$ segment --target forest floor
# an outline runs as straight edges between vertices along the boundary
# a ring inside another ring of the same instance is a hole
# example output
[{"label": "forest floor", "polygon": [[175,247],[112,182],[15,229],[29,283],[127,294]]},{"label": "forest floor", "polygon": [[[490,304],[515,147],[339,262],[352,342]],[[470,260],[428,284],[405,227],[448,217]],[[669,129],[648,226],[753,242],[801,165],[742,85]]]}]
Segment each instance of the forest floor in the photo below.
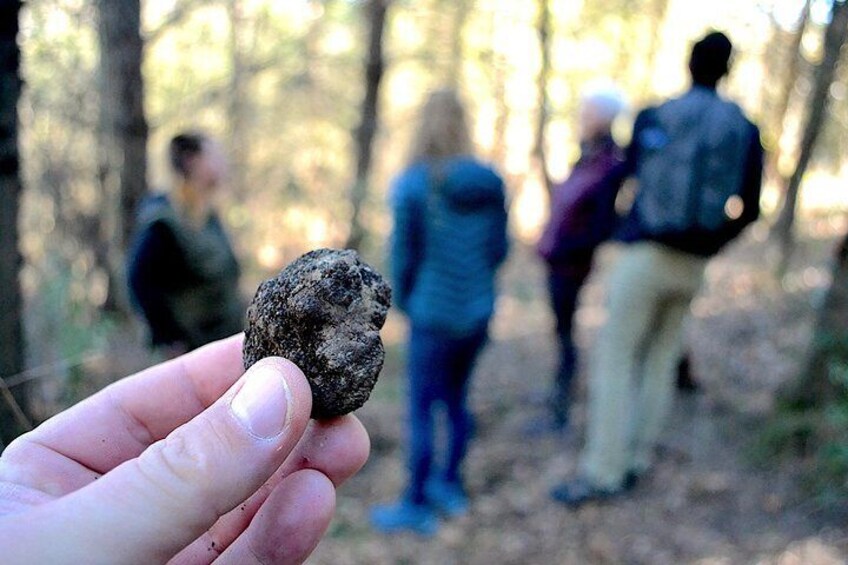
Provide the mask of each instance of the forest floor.
[{"label": "forest floor", "polygon": [[[383,333],[387,349],[386,366],[370,401],[357,413],[371,435],[372,455],[363,470],[339,491],[336,519],[309,562],[316,565],[377,564],[697,564],[827,565],[848,563],[848,502],[824,504],[806,489],[797,459],[764,459],[761,428],[771,410],[776,389],[795,375],[812,327],[814,309],[828,287],[830,260],[836,239],[848,229],[847,222],[824,218],[806,223],[790,271],[780,284],[771,273],[763,226],[754,226],[743,239],[710,262],[703,291],[694,302],[687,337],[694,376],[701,385],[700,392],[678,394],[651,473],[628,495],[571,511],[548,498],[551,486],[574,475],[585,428],[586,375],[581,372],[572,410],[572,426],[569,435],[527,437],[528,424],[545,415],[543,401],[556,360],[547,300],[544,268],[529,249],[516,244],[503,271],[499,303],[489,343],[475,371],[469,398],[478,428],[464,468],[472,507],[465,517],[443,522],[437,536],[425,540],[412,534],[385,536],[374,533],[367,524],[370,505],[393,501],[404,486],[405,391],[403,373],[405,322],[392,314]],[[116,375],[126,375],[152,362],[140,345],[140,331],[110,344],[109,352],[82,364],[64,381],[44,380],[47,414],[98,390]],[[591,348],[597,330],[605,321],[603,277],[618,250],[604,247],[581,299],[577,340],[582,352]]]},{"label": "forest floor", "polygon": [[[585,374],[581,374],[570,435],[526,437],[527,423],[545,414],[542,402],[556,361],[542,267],[527,248],[516,247],[504,270],[501,296],[490,342],[475,371],[470,402],[477,419],[477,433],[466,462],[466,481],[472,504],[469,514],[443,523],[436,537],[424,539],[412,534],[383,536],[368,527],[369,506],[395,500],[404,483],[404,434],[403,321],[392,317],[385,332],[388,354],[385,370],[372,398],[359,414],[372,437],[372,455],[364,470],[339,492],[337,515],[329,533],[309,562],[317,564],[431,563],[436,564],[665,563],[817,565],[848,563],[848,504],[825,507],[805,489],[795,461],[767,462],[757,457],[761,424],[771,408],[775,390],[793,375],[808,338],[815,305],[828,285],[830,256],[835,238],[847,227],[832,220],[811,221],[790,272],[780,285],[770,274],[760,225],[709,264],[704,292],[695,300],[687,339],[700,392],[679,394],[658,450],[655,467],[629,495],[572,511],[550,500],[550,487],[574,473],[585,426]],[[596,271],[581,300],[579,344],[585,352],[604,319],[603,274],[617,252],[613,247],[601,252]]]}]

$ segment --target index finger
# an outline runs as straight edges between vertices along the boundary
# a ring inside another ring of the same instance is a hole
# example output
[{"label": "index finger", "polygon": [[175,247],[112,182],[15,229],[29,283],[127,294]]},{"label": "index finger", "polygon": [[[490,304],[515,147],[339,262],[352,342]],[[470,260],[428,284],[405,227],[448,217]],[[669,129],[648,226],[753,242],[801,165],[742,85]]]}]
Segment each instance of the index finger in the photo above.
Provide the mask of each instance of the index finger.
[{"label": "index finger", "polygon": [[34,442],[101,474],[132,458],[139,456],[149,445],[161,439],[208,407],[227,390],[244,372],[242,361],[243,334],[216,342],[170,361],[160,364],[117,382],[49,420],[25,436],[26,440]]}]

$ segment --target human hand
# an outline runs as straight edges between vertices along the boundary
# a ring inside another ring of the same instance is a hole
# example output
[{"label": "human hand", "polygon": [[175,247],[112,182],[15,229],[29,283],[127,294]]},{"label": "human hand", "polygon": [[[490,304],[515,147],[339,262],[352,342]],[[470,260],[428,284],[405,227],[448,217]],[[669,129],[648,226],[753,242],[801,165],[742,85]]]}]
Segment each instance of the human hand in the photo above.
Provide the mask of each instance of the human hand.
[{"label": "human hand", "polygon": [[173,343],[162,345],[157,348],[164,360],[171,360],[187,353],[189,349],[185,343],[181,342],[173,342]]},{"label": "human hand", "polygon": [[215,563],[297,563],[309,556],[329,524],[335,506],[335,488],[360,469],[368,456],[368,435],[355,417],[347,416],[329,421],[310,421],[311,395],[308,383],[298,368],[282,358],[263,359],[244,373],[241,359],[242,335],[208,346],[115,383],[15,440],[0,457],[0,542],[3,563],[149,563],[169,561],[182,564]]}]

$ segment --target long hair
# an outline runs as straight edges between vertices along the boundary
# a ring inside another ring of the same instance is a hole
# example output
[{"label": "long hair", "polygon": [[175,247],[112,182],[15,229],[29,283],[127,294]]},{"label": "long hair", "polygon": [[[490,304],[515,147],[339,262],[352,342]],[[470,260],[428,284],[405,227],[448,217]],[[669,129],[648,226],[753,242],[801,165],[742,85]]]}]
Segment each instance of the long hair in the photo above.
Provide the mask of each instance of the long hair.
[{"label": "long hair", "polygon": [[467,155],[471,153],[471,142],[466,117],[465,109],[456,91],[452,89],[440,89],[431,93],[420,112],[418,128],[413,138],[408,160],[410,164],[423,161],[436,161],[451,157],[462,155]]}]

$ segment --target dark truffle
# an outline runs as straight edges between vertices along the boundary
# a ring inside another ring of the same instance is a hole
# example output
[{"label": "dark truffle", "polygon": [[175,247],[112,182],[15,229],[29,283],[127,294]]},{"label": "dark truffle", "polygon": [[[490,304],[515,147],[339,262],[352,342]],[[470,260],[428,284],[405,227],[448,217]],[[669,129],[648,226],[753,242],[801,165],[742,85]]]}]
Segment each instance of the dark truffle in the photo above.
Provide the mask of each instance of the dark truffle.
[{"label": "dark truffle", "polygon": [[385,321],[391,301],[391,290],[381,275],[360,260],[358,254],[351,250],[318,249],[301,256],[280,272],[278,276],[261,284],[248,310],[243,355],[245,369],[267,356],[282,356],[292,361],[303,371],[311,386],[313,398],[312,417],[318,419],[330,418],[351,412],[364,404],[375,384],[384,360],[384,351],[379,332]]}]

